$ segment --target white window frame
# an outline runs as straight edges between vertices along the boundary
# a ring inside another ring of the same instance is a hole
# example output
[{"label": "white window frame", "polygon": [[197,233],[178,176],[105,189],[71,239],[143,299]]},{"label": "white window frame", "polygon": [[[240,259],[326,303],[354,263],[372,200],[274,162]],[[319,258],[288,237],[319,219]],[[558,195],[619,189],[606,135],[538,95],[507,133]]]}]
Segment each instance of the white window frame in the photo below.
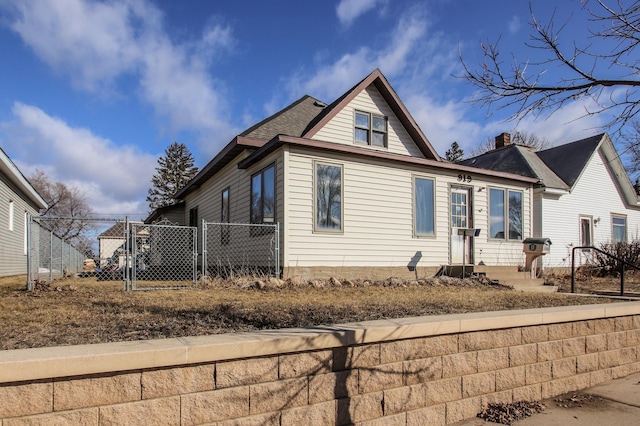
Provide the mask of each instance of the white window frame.
[{"label": "white window frame", "polygon": [[[354,113],[354,136],[353,134],[354,143],[379,148],[388,148],[388,117],[383,115],[359,110],[355,110]],[[357,114],[366,115],[368,119],[367,118],[368,127],[357,126]],[[367,141],[356,140],[357,129],[367,131]],[[380,119],[384,121],[384,131],[374,129],[374,118]],[[375,134],[379,135],[383,135],[383,145],[374,144],[373,142]]]},{"label": "white window frame", "polygon": [[[487,210],[488,218],[488,228],[487,232],[489,240],[519,242],[523,241],[524,235],[524,191],[503,187],[493,187],[489,186],[487,192],[488,190],[487,202],[488,206]],[[503,225],[503,237],[493,237],[491,230],[491,219],[492,215],[491,208],[491,191],[494,190],[502,191],[502,195],[503,209],[502,213]],[[509,216],[510,202],[510,193],[518,193],[521,197],[521,209],[520,213],[521,229],[521,238],[510,238],[510,226],[511,220]]]},{"label": "white window frame", "polygon": [[14,231],[14,220],[15,208],[15,204],[13,200],[9,200],[8,211],[8,230],[10,231]]},{"label": "white window frame", "polygon": [[28,255],[28,242],[29,222],[29,213],[25,211],[24,216],[24,224],[23,241],[24,255]]},{"label": "white window frame", "polygon": [[[263,168],[257,172],[251,175],[250,186],[250,222],[258,224],[273,224],[277,222],[277,176],[276,163],[274,162]],[[269,218],[265,220],[264,196],[265,188],[265,172],[269,170],[273,168],[273,218]],[[254,189],[254,179],[256,176],[260,176],[260,197],[261,199],[260,206],[255,206],[260,210],[258,220],[254,220],[255,215],[254,208],[254,201],[253,197]]]},{"label": "white window frame", "polygon": [[[436,199],[436,185],[437,183],[435,178],[431,176],[418,175],[414,175],[412,179],[412,189],[413,211],[413,231],[414,237],[421,238],[434,238],[437,236]],[[433,233],[422,233],[417,230],[418,220],[418,208],[417,195],[416,187],[417,189],[416,181],[419,180],[428,180],[432,182],[433,188],[432,200],[433,214],[432,212],[433,220]]]},{"label": "white window frame", "polygon": [[[314,233],[319,233],[344,234],[344,168],[343,164],[315,160],[313,162],[313,229]],[[335,167],[340,169],[340,193],[339,197],[340,201],[340,228],[332,228],[322,227],[318,225],[318,166],[322,166]]]},{"label": "white window frame", "polygon": [[[593,246],[594,238],[594,223],[593,216],[589,215],[579,215],[579,246]],[[589,241],[585,242],[584,239],[583,228],[582,224],[583,220],[588,221],[589,225]]]},{"label": "white window frame", "polygon": [[[613,243],[620,242],[627,242],[628,240],[627,229],[627,215],[612,213],[611,216],[611,239]],[[620,225],[616,225],[615,223],[615,219],[620,219],[624,220],[624,238],[618,242],[615,238],[615,231],[616,227],[620,227]]]}]

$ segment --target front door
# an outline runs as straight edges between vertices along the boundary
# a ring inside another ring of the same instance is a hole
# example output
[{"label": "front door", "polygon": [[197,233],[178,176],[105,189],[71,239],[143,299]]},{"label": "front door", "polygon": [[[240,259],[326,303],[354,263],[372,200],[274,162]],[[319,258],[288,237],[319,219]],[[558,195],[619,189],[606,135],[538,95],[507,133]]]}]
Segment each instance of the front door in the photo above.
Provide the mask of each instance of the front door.
[{"label": "front door", "polygon": [[467,229],[471,227],[472,223],[470,203],[470,188],[451,188],[450,203],[450,227],[451,231],[450,238],[450,254],[451,264],[463,264],[463,259],[465,264],[473,264],[473,259],[470,253],[473,253],[473,238],[467,238],[466,243],[464,240],[465,236],[459,234],[459,229]]}]

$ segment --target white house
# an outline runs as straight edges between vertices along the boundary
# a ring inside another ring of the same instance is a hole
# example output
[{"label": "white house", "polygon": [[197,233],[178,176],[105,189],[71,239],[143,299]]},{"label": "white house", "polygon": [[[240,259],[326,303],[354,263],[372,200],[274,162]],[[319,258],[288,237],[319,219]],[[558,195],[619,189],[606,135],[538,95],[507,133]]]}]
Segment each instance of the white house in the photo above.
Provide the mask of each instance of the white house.
[{"label": "white house", "polygon": [[[304,97],[238,135],[197,174],[175,197],[184,201],[181,224],[200,225],[201,220],[280,224],[280,263],[283,275],[362,277],[434,275],[442,266],[483,262],[488,265],[523,265],[522,239],[533,235],[531,212],[534,185],[538,178],[448,163],[440,158],[382,73],[376,70],[329,105],[309,96]],[[458,229],[479,229],[480,235],[463,242]],[[489,235],[489,223],[493,229],[501,227],[501,235]]]},{"label": "white house", "polygon": [[[544,267],[570,267],[572,248],[580,246],[598,246],[604,243],[638,240],[640,228],[640,200],[608,135],[602,134],[537,152],[531,148],[510,143],[510,135],[502,134],[496,138],[496,149],[464,161],[460,164],[499,171],[515,173],[539,179],[533,191],[533,237],[548,237],[552,242],[550,254],[543,257]],[[586,261],[587,253],[577,249],[576,264]]]},{"label": "white house", "polygon": [[35,216],[39,215],[39,209],[47,209],[47,204],[2,149],[0,147],[0,276],[7,276],[27,274],[27,215]]}]

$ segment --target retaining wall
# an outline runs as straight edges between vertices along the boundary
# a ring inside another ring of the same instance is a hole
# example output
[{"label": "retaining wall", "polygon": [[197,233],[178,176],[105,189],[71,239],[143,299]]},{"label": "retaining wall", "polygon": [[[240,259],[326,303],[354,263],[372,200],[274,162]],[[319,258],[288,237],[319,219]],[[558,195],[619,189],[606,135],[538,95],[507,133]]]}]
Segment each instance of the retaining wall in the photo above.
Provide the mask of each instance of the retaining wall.
[{"label": "retaining wall", "polygon": [[640,302],[623,303],[398,319],[307,329],[282,330],[160,340],[5,351],[0,352],[0,422],[1,426],[59,424],[107,425],[116,424],[190,425],[199,424],[234,425],[291,425],[310,424],[409,425],[450,424],[476,415],[485,403],[544,399],[640,371]]}]

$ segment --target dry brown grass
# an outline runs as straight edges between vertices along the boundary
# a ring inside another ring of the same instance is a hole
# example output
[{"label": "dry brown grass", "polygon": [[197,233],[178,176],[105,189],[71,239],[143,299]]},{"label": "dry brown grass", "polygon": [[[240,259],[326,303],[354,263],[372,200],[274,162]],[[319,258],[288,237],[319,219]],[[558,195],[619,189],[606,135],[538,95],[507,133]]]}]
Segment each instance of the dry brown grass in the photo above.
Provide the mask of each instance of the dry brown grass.
[{"label": "dry brown grass", "polygon": [[210,281],[191,289],[123,292],[121,282],[97,281],[93,278],[76,278],[59,281],[31,292],[25,291],[26,277],[0,278],[0,349],[10,349],[202,335],[254,330],[310,326],[399,317],[598,303],[606,301],[555,294],[519,293],[504,287],[474,281],[443,278],[407,282],[395,279],[380,282],[350,281],[259,280],[247,278],[225,281]]}]

